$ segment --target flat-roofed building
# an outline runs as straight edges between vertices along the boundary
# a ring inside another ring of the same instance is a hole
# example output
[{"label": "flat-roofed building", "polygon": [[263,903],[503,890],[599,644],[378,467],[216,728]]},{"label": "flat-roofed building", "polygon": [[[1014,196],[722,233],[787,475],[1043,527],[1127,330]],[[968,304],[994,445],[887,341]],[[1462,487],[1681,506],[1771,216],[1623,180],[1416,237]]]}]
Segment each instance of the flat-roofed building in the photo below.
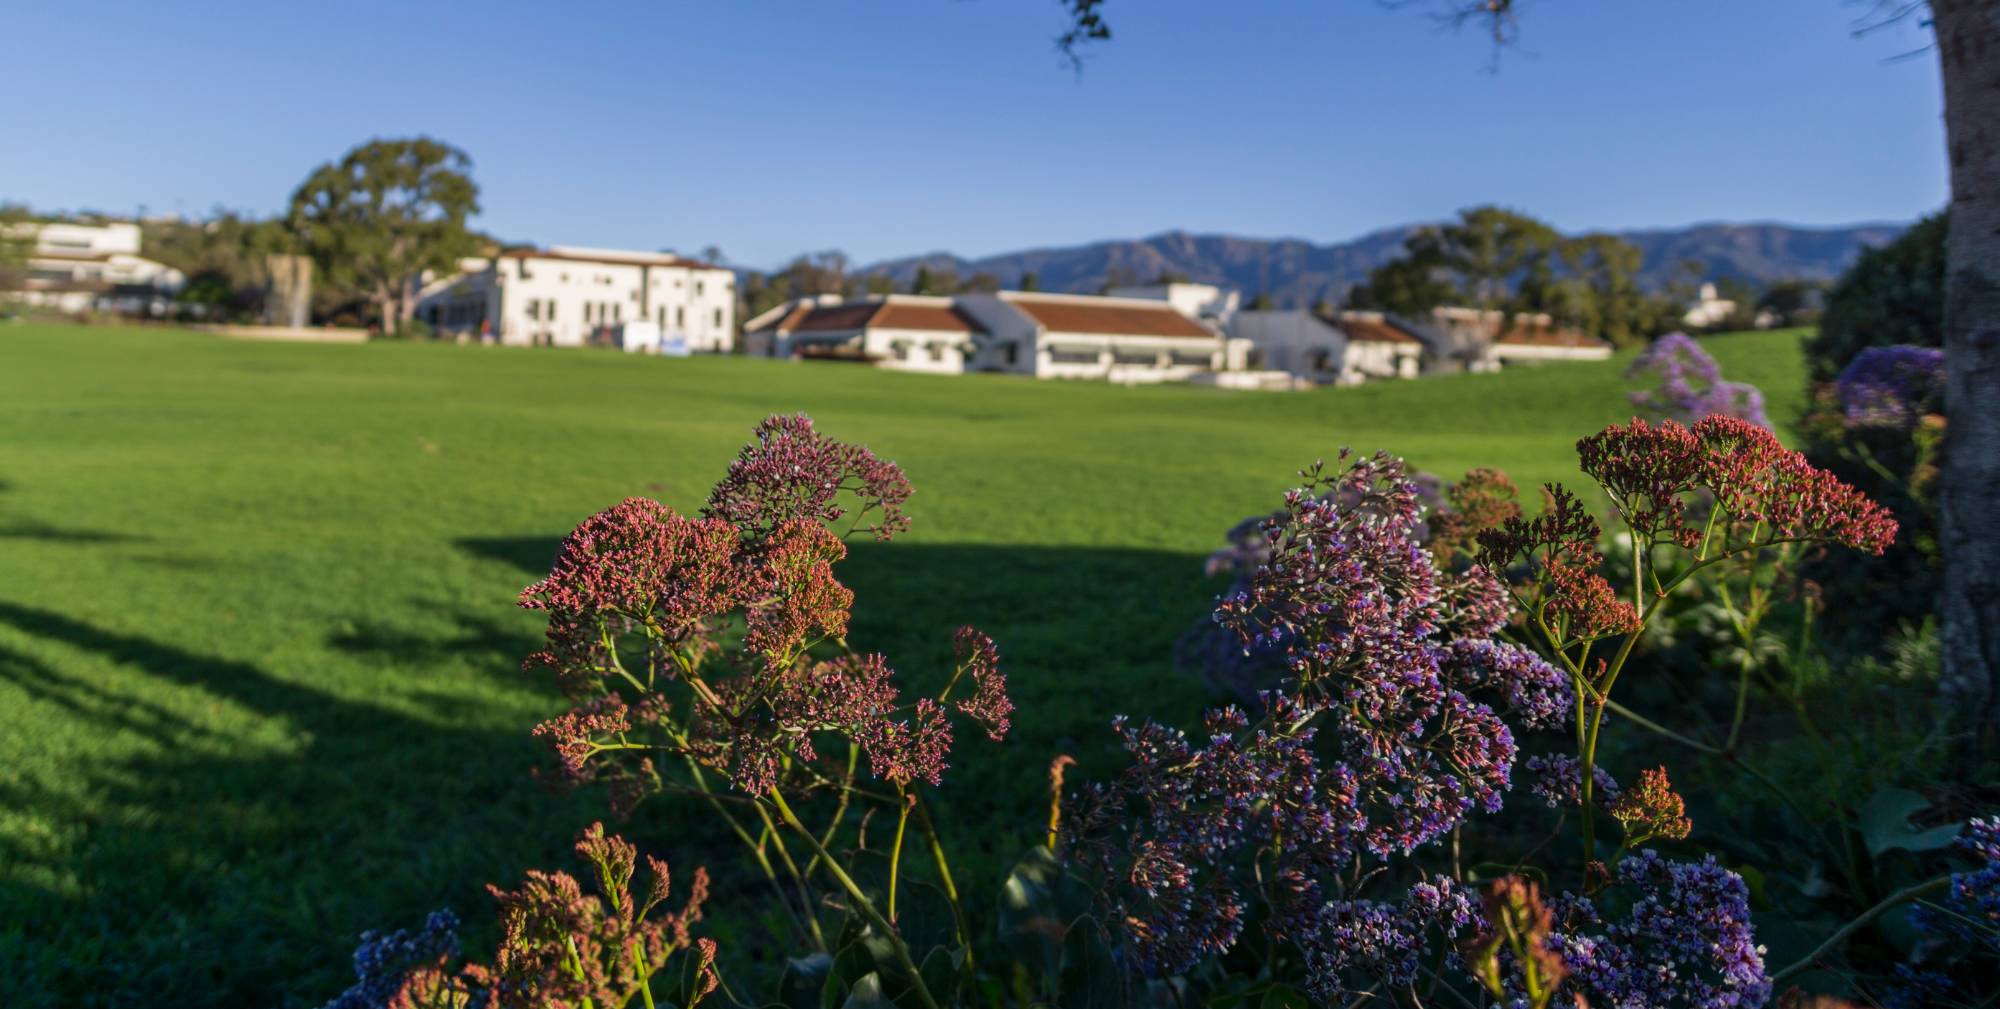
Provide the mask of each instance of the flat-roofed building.
[{"label": "flat-roofed building", "polygon": [[186,279],[181,271],[141,256],[141,229],[137,223],[84,224],[64,222],[37,222],[13,226],[9,237],[32,241],[21,269],[10,285],[19,299],[28,305],[73,314],[97,310],[144,315],[166,315]]},{"label": "flat-roofed building", "polygon": [[652,323],[660,347],[701,352],[727,352],[734,346],[735,278],[730,269],[669,254],[562,246],[545,249],[512,249],[493,257],[464,260],[458,273],[427,284],[419,299],[417,315],[440,333],[487,338],[505,344],[563,346],[617,343],[626,323]]}]

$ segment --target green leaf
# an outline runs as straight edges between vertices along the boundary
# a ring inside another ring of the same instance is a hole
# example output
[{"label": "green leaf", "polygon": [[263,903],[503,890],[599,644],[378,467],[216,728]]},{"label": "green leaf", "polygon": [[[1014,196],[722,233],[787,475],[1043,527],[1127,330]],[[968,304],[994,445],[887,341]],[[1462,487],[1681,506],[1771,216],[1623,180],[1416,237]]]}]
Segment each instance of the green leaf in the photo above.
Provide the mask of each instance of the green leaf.
[{"label": "green leaf", "polygon": [[871,973],[860,978],[853,987],[845,1001],[841,1004],[841,1009],[891,1009],[892,1004],[884,997],[881,984],[877,975]]},{"label": "green leaf", "polygon": [[1955,823],[1923,830],[1913,829],[1909,821],[1913,815],[1930,807],[1921,795],[1907,789],[1885,788],[1875,792],[1858,812],[1858,826],[1870,855],[1877,857],[1888,851],[1900,849],[1916,852],[1938,850],[1951,844],[1961,832],[1962,824]]},{"label": "green leaf", "polygon": [[822,991],[828,984],[832,972],[833,958],[825,953],[816,953],[808,956],[788,959],[779,981],[779,1003],[789,1009],[820,1009]]}]

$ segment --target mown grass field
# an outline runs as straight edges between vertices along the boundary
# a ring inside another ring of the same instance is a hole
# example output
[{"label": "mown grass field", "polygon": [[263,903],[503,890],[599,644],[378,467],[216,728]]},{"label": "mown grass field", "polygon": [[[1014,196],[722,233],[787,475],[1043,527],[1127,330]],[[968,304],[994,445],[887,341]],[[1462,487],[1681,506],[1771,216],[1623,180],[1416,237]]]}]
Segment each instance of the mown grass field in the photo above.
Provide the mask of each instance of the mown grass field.
[{"label": "mown grass field", "polygon": [[[553,690],[516,672],[540,630],[512,601],[578,519],[633,494],[695,508],[759,417],[794,409],[904,465],[916,488],[913,532],[889,546],[859,545],[841,573],[858,594],[853,642],[882,651],[920,684],[944,663],[955,626],[976,623],[1000,641],[1020,708],[1007,745],[964,739],[944,794],[956,835],[998,859],[1016,852],[1037,830],[1045,761],[1064,750],[1105,772],[1106,721],[1119,710],[1187,721],[1203,700],[1200,686],[1171,668],[1172,640],[1210,601],[1199,560],[1238,518],[1270,509],[1298,466],[1347,446],[1390,449],[1447,478],[1479,464],[1505,468],[1521,485],[1573,477],[1573,440],[1627,413],[1621,360],[1284,395],[1029,382],[1005,377],[933,378],[739,359],[650,360],[608,354],[421,345],[307,346],[240,343],[182,331],[0,326],[0,1005],[315,1006],[345,986],[354,934],[367,927],[408,925],[442,904],[485,920],[484,881],[513,882],[525,867],[563,865],[573,831],[602,812],[597,796],[557,797],[534,786],[528,727],[557,707]],[[1798,332],[1710,340],[1728,376],[1761,385],[1781,423],[1800,406]],[[735,851],[705,846],[691,806],[652,803],[630,830],[682,865],[735,863]]]}]

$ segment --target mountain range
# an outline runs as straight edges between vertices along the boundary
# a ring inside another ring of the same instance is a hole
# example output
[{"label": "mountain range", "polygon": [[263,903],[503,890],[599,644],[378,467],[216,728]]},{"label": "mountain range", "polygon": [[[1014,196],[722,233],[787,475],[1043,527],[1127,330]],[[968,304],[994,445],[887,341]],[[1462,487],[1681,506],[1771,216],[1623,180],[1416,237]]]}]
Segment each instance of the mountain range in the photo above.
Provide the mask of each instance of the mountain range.
[{"label": "mountain range", "polygon": [[[1405,238],[1423,225],[1405,225],[1372,232],[1350,241],[1321,244],[1299,239],[1265,239],[1171,231],[1146,238],[1017,251],[971,259],[940,252],[881,261],[862,268],[859,274],[886,274],[906,290],[920,268],[952,271],[962,278],[991,273],[1009,287],[1018,285],[1023,275],[1033,271],[1042,290],[1093,294],[1109,283],[1142,283],[1167,274],[1241,290],[1247,298],[1266,292],[1280,308],[1341,300],[1350,286],[1363,280],[1372,268],[1399,255]],[[1644,256],[1639,282],[1656,291],[1679,275],[1682,263],[1693,261],[1704,280],[1737,279],[1758,287],[1780,279],[1832,280],[1865,249],[1895,239],[1908,225],[1891,222],[1828,227],[1809,227],[1772,223],[1705,223],[1682,227],[1614,232],[1640,249]]]}]

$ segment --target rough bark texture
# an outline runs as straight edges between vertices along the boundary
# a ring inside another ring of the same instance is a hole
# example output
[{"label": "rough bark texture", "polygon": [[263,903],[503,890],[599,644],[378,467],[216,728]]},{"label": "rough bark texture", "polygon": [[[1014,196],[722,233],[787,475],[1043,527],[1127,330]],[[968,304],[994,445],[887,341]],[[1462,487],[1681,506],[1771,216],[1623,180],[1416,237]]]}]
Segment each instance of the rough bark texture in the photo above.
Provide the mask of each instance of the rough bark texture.
[{"label": "rough bark texture", "polygon": [[1994,392],[2000,387],[2000,4],[1992,0],[1933,0],[1934,25],[1941,64],[1952,195],[1947,238],[1947,299],[1945,315],[1948,425],[1940,490],[1944,592],[1941,605],[1944,690],[1981,731],[1993,730],[2000,693],[2000,413]]}]

